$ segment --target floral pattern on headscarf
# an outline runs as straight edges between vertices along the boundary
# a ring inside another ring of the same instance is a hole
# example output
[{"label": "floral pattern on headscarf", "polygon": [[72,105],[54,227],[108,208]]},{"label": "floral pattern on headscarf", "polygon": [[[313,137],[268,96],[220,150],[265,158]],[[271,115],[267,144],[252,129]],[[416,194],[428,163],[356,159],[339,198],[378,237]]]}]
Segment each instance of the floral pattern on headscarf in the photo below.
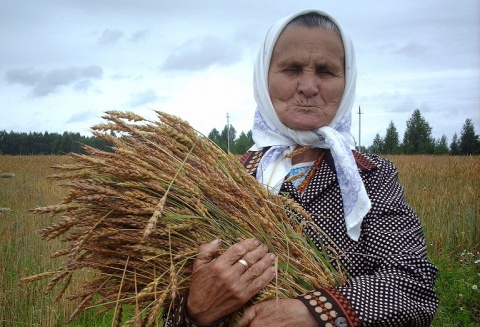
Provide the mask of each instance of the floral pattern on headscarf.
[{"label": "floral pattern on headscarf", "polygon": [[[330,149],[334,162],[342,197],[347,233],[354,241],[359,239],[363,218],[371,208],[371,204],[360,176],[351,150],[354,148],[354,140],[350,132],[351,124],[351,112],[355,96],[356,68],[353,46],[350,40],[336,21],[325,12],[314,10],[304,10],[281,20],[271,27],[267,34],[257,57],[254,74],[254,94],[257,105],[252,133],[255,144],[251,150],[258,150],[266,147],[270,147],[261,160],[257,172],[256,178],[274,193],[278,193],[285,177],[290,171],[292,167],[291,159],[284,157],[299,145]],[[336,115],[330,124],[313,131],[304,131],[292,130],[281,123],[271,102],[267,83],[269,66],[274,46],[280,34],[288,23],[296,17],[312,12],[328,17],[339,27],[345,51],[345,69],[346,77],[344,93]]]}]

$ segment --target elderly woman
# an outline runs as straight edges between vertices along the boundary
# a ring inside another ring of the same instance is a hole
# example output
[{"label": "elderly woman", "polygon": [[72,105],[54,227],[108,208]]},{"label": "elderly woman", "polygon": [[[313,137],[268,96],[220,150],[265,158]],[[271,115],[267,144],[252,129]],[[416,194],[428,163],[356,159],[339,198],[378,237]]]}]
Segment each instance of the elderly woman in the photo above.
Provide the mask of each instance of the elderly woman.
[{"label": "elderly woman", "polygon": [[[249,171],[273,192],[285,194],[301,204],[325,233],[325,237],[310,234],[317,247],[326,249],[334,246],[341,251],[340,261],[350,278],[345,284],[335,288],[315,290],[292,299],[264,301],[247,308],[238,326],[429,326],[437,306],[437,299],[433,290],[436,268],[427,261],[424,237],[419,220],[407,203],[397,179],[397,171],[391,162],[374,155],[359,153],[353,150],[354,141],[350,133],[351,113],[355,93],[356,69],[352,44],[340,26],[327,14],[317,11],[302,11],[278,22],[269,31],[259,53],[255,69],[254,85],[255,97],[258,106],[255,115],[253,134],[255,146],[241,159]],[[220,240],[200,246],[200,254],[194,263],[189,294],[182,299],[182,305],[177,311],[174,324],[178,326],[226,326],[228,316],[236,311],[274,278],[274,255],[256,240],[245,240],[234,245],[221,255],[216,254],[220,247]]]}]

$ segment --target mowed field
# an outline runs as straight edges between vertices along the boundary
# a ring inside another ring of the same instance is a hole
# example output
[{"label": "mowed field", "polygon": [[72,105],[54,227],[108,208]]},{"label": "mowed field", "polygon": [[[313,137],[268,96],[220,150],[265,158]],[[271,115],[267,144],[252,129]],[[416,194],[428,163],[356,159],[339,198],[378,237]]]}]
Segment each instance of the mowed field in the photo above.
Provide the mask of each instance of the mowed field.
[{"label": "mowed field", "polygon": [[[388,156],[398,167],[408,201],[420,217],[425,230],[430,258],[440,269],[436,287],[440,300],[440,306],[432,326],[480,326],[480,157],[420,156]],[[62,259],[52,259],[49,255],[63,248],[61,240],[45,241],[40,238],[38,231],[50,225],[59,219],[29,213],[30,208],[58,203],[67,191],[46,177],[54,173],[50,166],[67,163],[71,160],[66,156],[0,156],[0,173],[14,173],[14,178],[0,178],[0,326],[65,326],[69,316],[78,304],[63,298],[55,300],[55,291],[45,294],[46,281],[27,284],[20,282],[20,278],[52,270],[62,263]],[[111,313],[95,316],[96,308],[92,308],[70,326],[111,326]],[[78,275],[72,287],[80,287],[84,276]],[[93,273],[85,270],[85,276]]]}]

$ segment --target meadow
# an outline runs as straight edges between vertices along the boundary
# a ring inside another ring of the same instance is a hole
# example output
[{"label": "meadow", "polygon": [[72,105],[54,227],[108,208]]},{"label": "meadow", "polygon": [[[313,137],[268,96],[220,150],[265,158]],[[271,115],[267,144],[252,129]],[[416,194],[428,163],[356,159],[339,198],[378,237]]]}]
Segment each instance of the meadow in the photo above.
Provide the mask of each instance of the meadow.
[{"label": "meadow", "polygon": [[[399,169],[399,177],[404,187],[407,200],[421,218],[426,236],[430,260],[440,268],[435,288],[440,299],[440,305],[432,326],[480,326],[480,229],[480,157],[420,156],[389,156]],[[41,239],[37,231],[50,225],[57,219],[29,213],[30,208],[58,203],[67,191],[46,178],[54,172],[50,167],[57,164],[66,163],[70,160],[67,156],[0,156],[0,174],[8,172],[16,175],[10,178],[0,178],[0,326],[65,326],[68,318],[77,304],[62,298],[55,300],[55,293],[44,294],[47,281],[42,281],[31,284],[20,283],[20,278],[54,269],[60,264],[59,260],[50,258],[50,254],[63,248],[60,241],[47,242]],[[92,309],[68,326],[111,326],[111,313],[95,316],[96,308]],[[80,285],[83,277],[79,276],[72,287]],[[85,275],[92,274],[85,270]]]}]

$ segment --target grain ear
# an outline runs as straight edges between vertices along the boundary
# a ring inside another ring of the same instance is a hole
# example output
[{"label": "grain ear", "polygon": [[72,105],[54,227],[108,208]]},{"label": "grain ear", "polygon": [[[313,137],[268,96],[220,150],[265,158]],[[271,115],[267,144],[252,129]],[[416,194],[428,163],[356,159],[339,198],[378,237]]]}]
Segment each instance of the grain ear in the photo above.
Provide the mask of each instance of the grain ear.
[{"label": "grain ear", "polygon": [[[41,231],[46,240],[62,237],[67,241],[68,248],[54,255],[66,258],[56,272],[37,275],[23,280],[28,281],[52,277],[51,288],[62,280],[61,291],[65,291],[72,275],[86,268],[99,272],[94,279],[86,281],[80,291],[70,297],[82,301],[71,317],[76,317],[90,306],[103,306],[105,310],[115,308],[115,322],[120,322],[124,306],[133,306],[136,311],[135,323],[152,323],[159,312],[176,305],[180,295],[188,290],[193,261],[196,256],[198,245],[220,238],[225,248],[242,239],[255,238],[268,246],[278,259],[277,284],[273,282],[253,300],[260,301],[275,297],[286,298],[318,288],[332,286],[343,281],[346,277],[332,269],[328,259],[312,248],[301,227],[312,218],[297,204],[284,196],[270,194],[266,188],[249,175],[233,155],[226,153],[179,118],[159,111],[157,121],[148,121],[135,114],[111,111],[104,118],[108,121],[93,128],[95,135],[112,143],[112,153],[85,146],[86,155],[72,155],[75,164],[59,166],[53,178],[67,186],[69,193],[60,204],[36,208],[31,212],[60,216],[61,221]],[[112,129],[119,137],[109,135]]]}]

